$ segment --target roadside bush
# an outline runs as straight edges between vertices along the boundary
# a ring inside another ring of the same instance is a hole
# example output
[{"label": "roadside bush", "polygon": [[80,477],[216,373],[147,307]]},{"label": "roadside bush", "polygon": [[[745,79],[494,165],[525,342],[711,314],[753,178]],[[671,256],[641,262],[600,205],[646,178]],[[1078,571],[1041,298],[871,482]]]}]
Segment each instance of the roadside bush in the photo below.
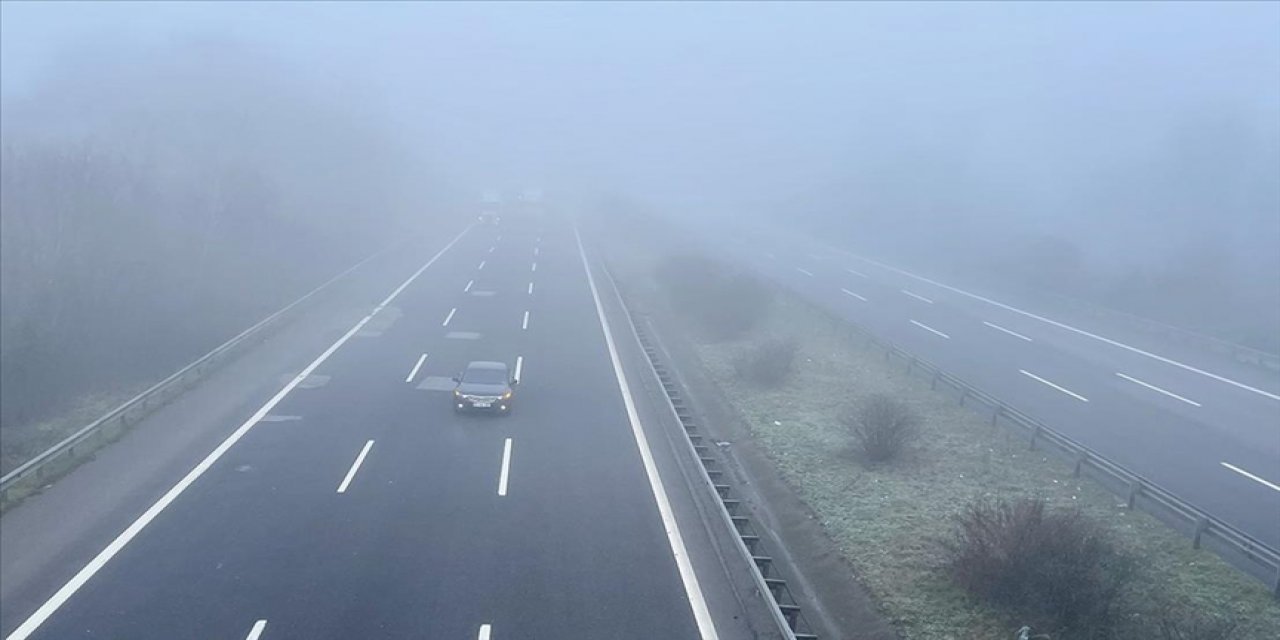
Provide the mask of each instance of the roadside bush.
[{"label": "roadside bush", "polygon": [[722,264],[700,256],[690,255],[677,255],[666,258],[656,269],[655,279],[666,292],[673,308],[691,321],[702,336],[714,340],[732,339],[755,327],[766,316],[773,299],[772,292],[756,278],[748,274],[731,271]]},{"label": "roadside bush", "polygon": [[778,339],[774,338],[754,345],[737,356],[733,362],[735,372],[741,380],[760,387],[776,387],[782,384],[793,370],[798,344],[794,339]]},{"label": "roadside bush", "polygon": [[1161,640],[1228,640],[1235,636],[1239,623],[1232,618],[1213,616],[1182,609],[1169,608],[1162,613],[1158,622],[1155,636]]},{"label": "roadside bush", "polygon": [[855,452],[868,462],[883,462],[897,458],[910,445],[918,438],[920,418],[908,405],[892,397],[884,394],[872,394],[853,411],[847,411],[839,418],[851,434]]},{"label": "roadside bush", "polygon": [[1133,563],[1116,549],[1101,527],[1074,509],[1050,510],[1042,499],[1022,499],[1011,502],[1002,500],[973,502],[954,518],[954,526],[949,538],[942,541],[946,568],[953,580],[966,591],[991,603],[1038,630],[1051,629],[1051,637],[1102,638],[1111,637],[1123,592],[1132,575]]}]

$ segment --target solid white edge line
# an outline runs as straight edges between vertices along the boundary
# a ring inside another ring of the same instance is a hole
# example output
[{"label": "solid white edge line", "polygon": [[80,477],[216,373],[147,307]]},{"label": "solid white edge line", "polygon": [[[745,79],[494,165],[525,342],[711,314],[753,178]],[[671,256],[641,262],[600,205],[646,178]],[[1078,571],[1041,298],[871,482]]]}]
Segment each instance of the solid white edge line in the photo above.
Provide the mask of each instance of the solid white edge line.
[{"label": "solid white edge line", "polygon": [[813,273],[807,270],[797,267],[796,266],[796,270],[801,273],[809,277],[813,277]]},{"label": "solid white edge line", "polygon": [[469,280],[467,284],[464,288],[464,293],[469,292],[472,287],[474,283],[474,280]]},{"label": "solid white edge line", "polygon": [[868,300],[864,297],[847,289],[842,288],[841,291],[846,294],[853,297],[865,302]]},{"label": "solid white edge line", "polygon": [[522,330],[527,330],[529,319],[530,311],[525,311],[523,316],[522,325]]},{"label": "solid white edge line", "polygon": [[1280,394],[1272,393],[1193,366],[1128,345],[1021,309],[975,294],[875,261],[846,252],[849,256],[894,272],[947,290],[1051,325],[1173,366],[1255,393],[1280,402]]},{"label": "solid white edge line", "polygon": [[340,484],[337,489],[337,493],[344,494],[361,466],[364,460],[374,443],[373,439],[367,441],[357,456],[352,465]]},{"label": "solid white edge line", "polygon": [[515,368],[514,378],[518,383],[521,379],[523,360],[523,356],[517,356]]},{"label": "solid white edge line", "polygon": [[447,326],[453,317],[457,310],[456,306],[450,310],[443,322],[441,326]]},{"label": "solid white edge line", "polygon": [[1088,399],[1078,394],[1041,377],[1020,368],[1020,373],[1072,397],[1084,402],[1089,402]]},{"label": "solid white edge line", "polygon": [[203,474],[298,385],[311,374],[421,274],[436,261],[470,230],[469,225],[397,288],[372,311],[329,347],[212,451],[82,568],[8,636],[5,640],[25,640],[33,633],[90,579]]},{"label": "solid white edge line", "polygon": [[1199,403],[1179,395],[1168,391],[1138,379],[1116,371],[1116,375],[1121,378],[1183,402],[1200,408],[1202,405]]},{"label": "solid white edge line", "polygon": [[924,324],[914,320],[909,320],[909,322],[925,330],[935,334],[945,339],[950,339],[950,336],[942,332],[932,328]]},{"label": "solid white edge line", "polygon": [[498,496],[506,496],[507,492],[509,475],[509,469],[512,451],[512,438],[505,438],[502,460],[498,488]]},{"label": "solid white edge line", "polygon": [[574,231],[582,263],[613,368],[623,400],[629,422],[667,537],[687,597],[701,638],[705,640],[718,640],[718,635],[684,542],[641,424],[632,394],[617,351],[589,265],[578,230],[575,225]]},{"label": "solid white edge line", "polygon": [[423,353],[418,360],[405,380],[406,384],[412,382],[428,355],[427,353]]},{"label": "solid white edge line", "polygon": [[490,640],[491,628],[491,624],[480,624],[477,640]]},{"label": "solid white edge line", "polygon": [[983,321],[983,324],[987,326],[1028,342],[1034,342],[1031,338],[1021,334],[987,321]]},{"label": "solid white edge line", "polygon": [[1220,464],[1228,469],[1248,478],[1264,485],[1280,493],[1280,486],[1270,482],[1245,470],[1224,461],[1220,463]]},{"label": "solid white edge line", "polygon": [[905,289],[899,290],[906,295],[917,299],[929,304],[933,304],[933,300],[914,293]]},{"label": "solid white edge line", "polygon": [[258,640],[262,634],[268,621],[264,619],[260,619],[255,622],[245,640]]}]

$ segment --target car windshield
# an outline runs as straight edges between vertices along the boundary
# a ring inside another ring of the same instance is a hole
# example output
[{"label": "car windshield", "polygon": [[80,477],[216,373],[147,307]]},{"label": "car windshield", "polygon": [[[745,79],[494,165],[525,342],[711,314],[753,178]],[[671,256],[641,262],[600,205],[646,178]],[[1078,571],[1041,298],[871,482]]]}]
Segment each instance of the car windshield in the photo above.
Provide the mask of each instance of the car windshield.
[{"label": "car windshield", "polygon": [[477,368],[470,368],[464,373],[463,382],[475,384],[495,385],[507,383],[505,369]]}]

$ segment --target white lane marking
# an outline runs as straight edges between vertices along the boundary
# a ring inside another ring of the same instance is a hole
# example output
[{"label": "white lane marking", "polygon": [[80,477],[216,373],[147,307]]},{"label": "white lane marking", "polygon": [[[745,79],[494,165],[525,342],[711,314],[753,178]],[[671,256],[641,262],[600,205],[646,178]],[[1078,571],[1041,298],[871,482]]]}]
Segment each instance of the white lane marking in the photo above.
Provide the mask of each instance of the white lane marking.
[{"label": "white lane marking", "polygon": [[846,294],[853,297],[865,302],[868,300],[864,297],[847,289],[842,288],[841,291]]},{"label": "white lane marking", "polygon": [[531,281],[528,285],[528,295],[532,295],[533,293],[534,287],[534,283]]},{"label": "white lane marking", "polygon": [[929,304],[933,304],[933,301],[927,298],[920,295],[914,293],[908,290],[902,289],[901,292],[908,296],[915,298]]},{"label": "white lane marking", "polygon": [[587,259],[578,230],[575,225],[574,231],[582,263],[613,368],[623,400],[629,422],[666,534],[669,545],[675,561],[702,640],[718,640],[718,635],[687,550],[649,446],[613,339]]},{"label": "white lane marking", "polygon": [[1008,329],[992,323],[984,321],[983,324],[987,326],[1003,332],[1007,334],[1026,341],[1031,342],[1034,340],[1026,336]]},{"label": "white lane marking", "polygon": [[1027,311],[920,276],[865,258],[846,252],[849,256],[900,274],[947,290],[1051,325],[1104,343],[1119,348],[1204,376],[1271,399],[1280,401],[1280,394],[1272,393],[1205,370],[1098,335]]},{"label": "white lane marking", "polygon": [[536,272],[537,268],[537,262],[535,261],[532,263],[531,272]]},{"label": "white lane marking", "polygon": [[428,355],[427,353],[423,353],[418,360],[407,377],[406,376],[405,382],[412,382]]},{"label": "white lane marking", "polygon": [[502,235],[500,234],[496,236],[495,242],[501,241],[502,237]]},{"label": "white lane marking", "polygon": [[522,330],[527,330],[529,319],[530,311],[525,311],[523,316],[522,325]]},{"label": "white lane marking", "polygon": [[512,438],[506,438],[505,441],[501,467],[498,488],[498,496],[506,496],[508,487],[509,471],[512,449]]},{"label": "white lane marking", "polygon": [[1019,369],[1020,373],[1040,382],[1070,396],[1084,402],[1089,402],[1088,399],[1065,388],[1027,371]]},{"label": "white lane marking", "polygon": [[199,478],[295,388],[318,368],[335,352],[362,329],[371,319],[391,302],[470,230],[470,226],[458,235],[400,285],[369,314],[356,323],[351,329],[323,352],[242,424],[208,455],[115,538],[8,636],[6,640],[25,640],[162,512]]},{"label": "white lane marking", "polygon": [[849,268],[844,269],[849,273],[856,276],[864,278],[870,278],[865,274],[858,271]]},{"label": "white lane marking", "polygon": [[341,494],[345,492],[364,460],[374,443],[374,440],[368,440],[357,456],[349,470],[337,489],[337,493]]},{"label": "white lane marking", "polygon": [[535,246],[533,254],[535,258],[536,257],[539,255],[539,247]]},{"label": "white lane marking", "polygon": [[495,247],[491,246],[488,251],[488,253],[492,253],[495,251]]},{"label": "white lane marking", "polygon": [[451,309],[447,316],[443,321],[442,326],[447,326],[453,317],[456,312],[456,307]]},{"label": "white lane marking", "polygon": [[765,252],[765,256],[770,259],[775,259],[775,255],[772,253]]},{"label": "white lane marking", "polygon": [[491,628],[491,624],[483,624],[479,627],[479,631],[477,640],[490,640]]},{"label": "white lane marking", "polygon": [[255,622],[245,640],[258,640],[262,634],[268,621],[264,619],[260,619]]},{"label": "white lane marking", "polygon": [[1116,372],[1117,376],[1124,379],[1188,404],[1198,407],[1202,406],[1201,404],[1179,395],[1173,393],[1120,372]]},{"label": "white lane marking", "polygon": [[477,270],[483,270],[486,264],[486,260],[482,260],[479,264],[477,268]]},{"label": "white lane marking", "polygon": [[945,339],[950,339],[949,335],[937,330],[930,327],[924,324],[914,320],[909,320],[909,322],[925,330],[935,334]]},{"label": "white lane marking", "polygon": [[521,380],[522,367],[523,363],[523,356],[517,356],[516,364],[515,367],[514,380],[519,381]]},{"label": "white lane marking", "polygon": [[469,292],[472,287],[474,283],[474,280],[469,280],[467,284],[464,288],[464,293]]},{"label": "white lane marking", "polygon": [[1280,486],[1277,485],[1247,471],[1224,461],[1220,464],[1228,469],[1264,485],[1276,491],[1280,492]]},{"label": "white lane marking", "polygon": [[796,270],[801,273],[809,277],[813,277],[813,273],[804,269],[797,267],[796,266]]}]

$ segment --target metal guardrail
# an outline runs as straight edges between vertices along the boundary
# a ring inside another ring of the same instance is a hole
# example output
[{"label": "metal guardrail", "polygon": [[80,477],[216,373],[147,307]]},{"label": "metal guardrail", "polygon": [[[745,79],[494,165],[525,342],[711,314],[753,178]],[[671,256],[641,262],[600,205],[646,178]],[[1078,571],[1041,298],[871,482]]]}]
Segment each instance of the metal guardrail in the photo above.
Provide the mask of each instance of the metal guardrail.
[{"label": "metal guardrail", "polygon": [[75,459],[97,449],[121,434],[130,426],[148,413],[186,390],[211,369],[234,352],[265,335],[267,329],[329,287],[387,250],[384,248],[336,275],[293,302],[273,313],[216,348],[90,423],[51,447],[25,462],[0,478],[0,505],[7,505],[12,494],[18,489],[42,482],[73,467]]},{"label": "metal guardrail", "polygon": [[606,266],[604,270],[633,335],[645,354],[650,369],[661,384],[671,413],[682,426],[688,453],[699,460],[700,477],[708,491],[716,498],[725,526],[734,533],[735,546],[748,566],[752,567],[751,573],[760,596],[769,600],[771,617],[782,637],[788,640],[818,640],[812,628],[804,618],[799,603],[792,593],[785,580],[776,574],[773,558],[765,554],[761,538],[755,530],[740,501],[733,497],[731,485],[726,483],[723,470],[705,442],[691,411],[685,405],[675,380],[659,359],[658,350],[645,330],[640,327],[624,300],[609,270]]},{"label": "metal guardrail", "polygon": [[1004,423],[1017,427],[1027,434],[1029,448],[1034,449],[1041,443],[1047,444],[1075,467],[1073,473],[1077,478],[1086,473],[1105,487],[1125,498],[1128,508],[1140,508],[1191,537],[1193,548],[1209,547],[1225,560],[1268,584],[1273,596],[1280,598],[1280,551],[1193,505],[1152,481],[1125,468],[1093,450],[1020,411],[1011,405],[945,371],[928,361],[876,336],[864,327],[827,309],[819,307],[821,311],[836,323],[850,328],[870,345],[885,349],[886,359],[897,357],[907,362],[907,373],[920,372],[929,377],[931,389],[936,390],[940,383],[959,391],[959,402],[963,407],[971,398],[991,409],[992,427]]}]

